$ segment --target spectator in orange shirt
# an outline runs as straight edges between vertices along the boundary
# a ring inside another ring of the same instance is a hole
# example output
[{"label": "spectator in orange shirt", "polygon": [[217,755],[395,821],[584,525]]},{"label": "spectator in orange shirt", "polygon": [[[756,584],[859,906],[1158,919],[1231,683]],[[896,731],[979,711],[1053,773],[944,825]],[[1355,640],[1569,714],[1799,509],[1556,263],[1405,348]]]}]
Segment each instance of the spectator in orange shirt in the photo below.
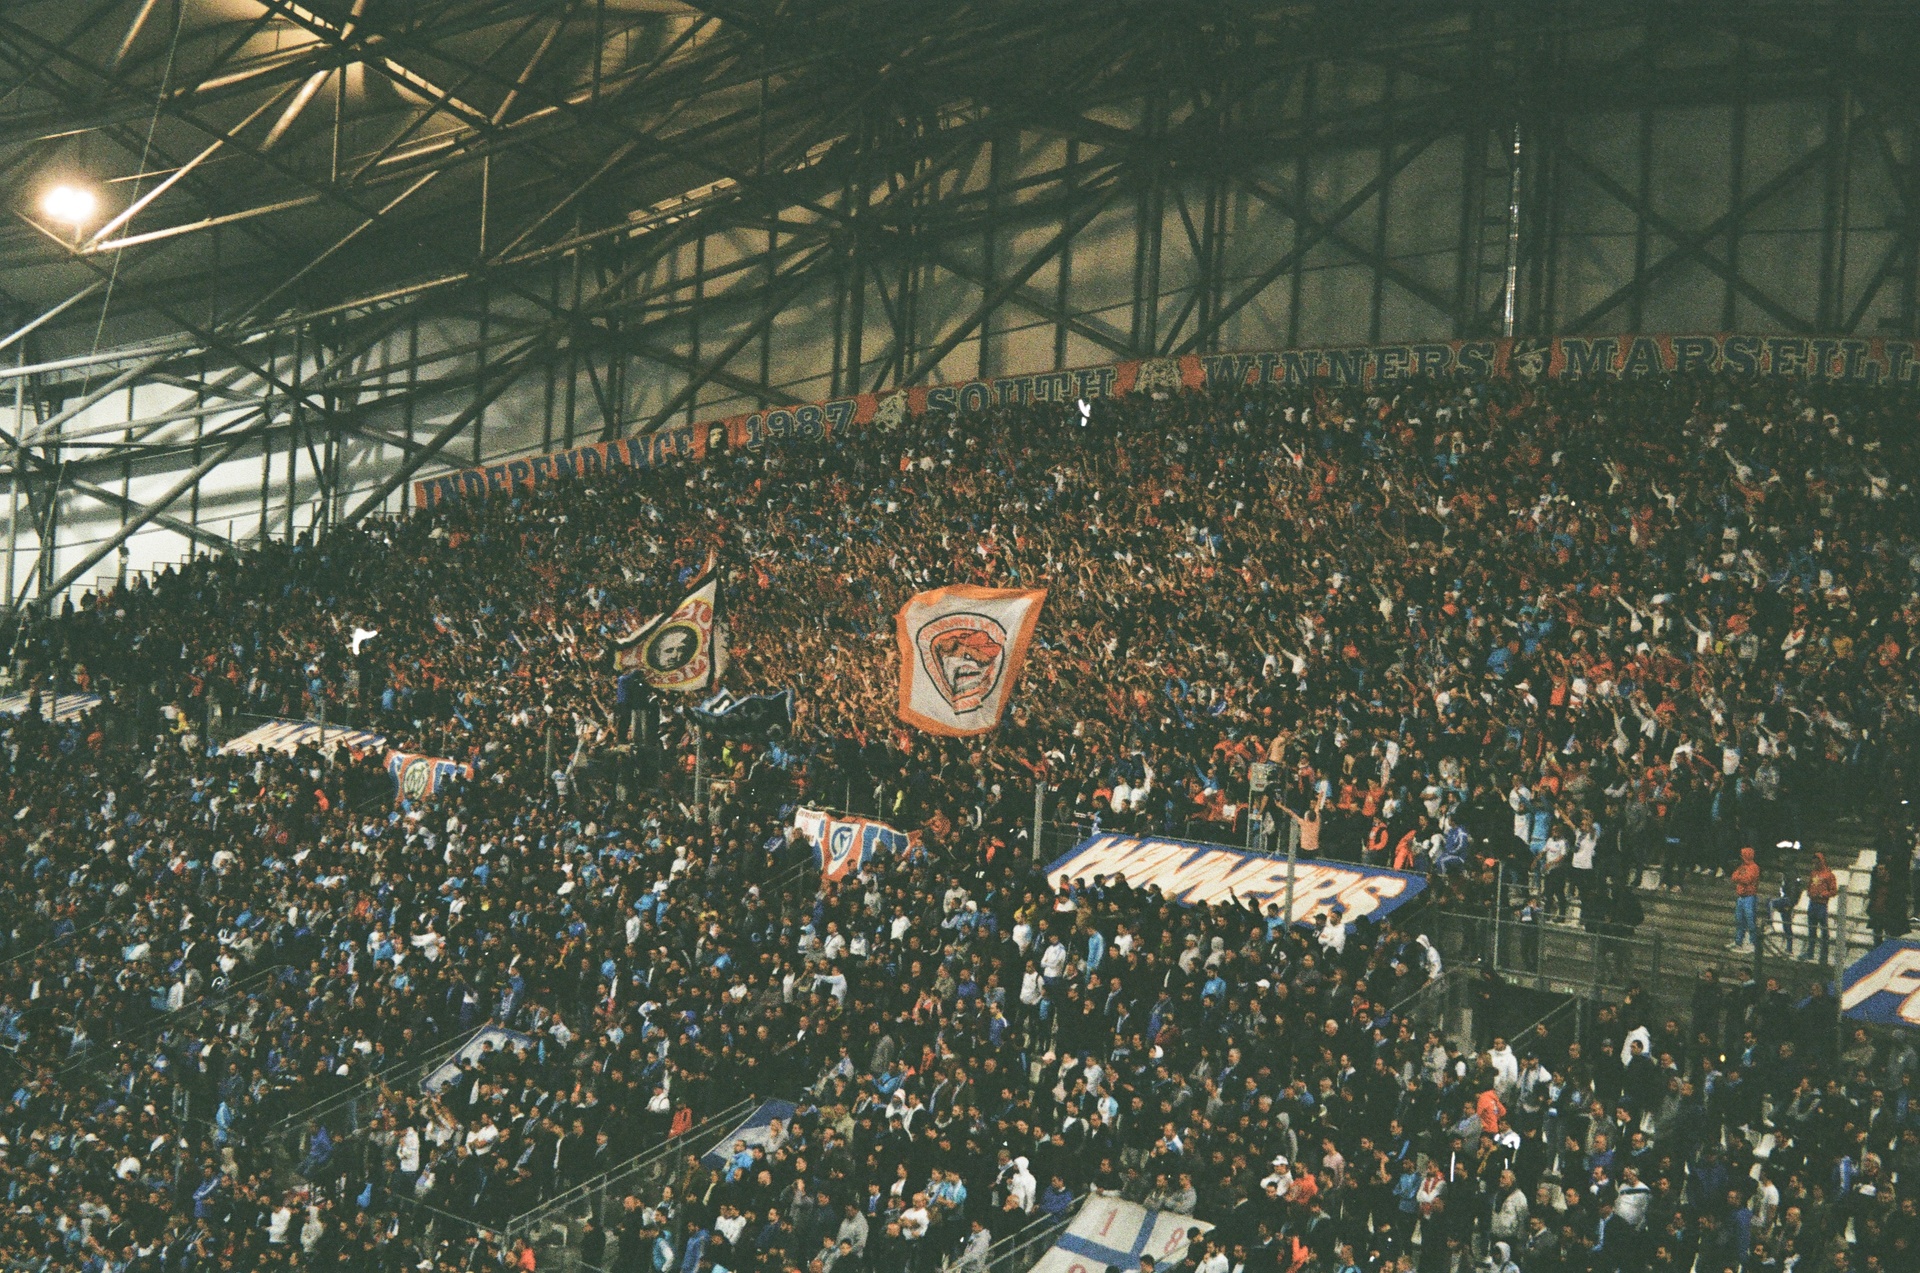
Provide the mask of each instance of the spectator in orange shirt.
[{"label": "spectator in orange shirt", "polygon": [[[1808,883],[1807,935],[1802,959],[1813,960],[1815,956],[1815,941],[1819,943],[1818,962],[1827,963],[1830,956],[1829,910],[1831,902],[1838,892],[1837,876],[1827,862],[1824,853],[1816,852]],[[1791,943],[1791,920],[1789,916],[1789,940]]]},{"label": "spectator in orange shirt", "polygon": [[1741,862],[1732,875],[1735,891],[1734,928],[1734,941],[1728,945],[1730,950],[1751,952],[1758,939],[1756,916],[1760,870],[1754,849],[1749,845],[1740,849]]}]

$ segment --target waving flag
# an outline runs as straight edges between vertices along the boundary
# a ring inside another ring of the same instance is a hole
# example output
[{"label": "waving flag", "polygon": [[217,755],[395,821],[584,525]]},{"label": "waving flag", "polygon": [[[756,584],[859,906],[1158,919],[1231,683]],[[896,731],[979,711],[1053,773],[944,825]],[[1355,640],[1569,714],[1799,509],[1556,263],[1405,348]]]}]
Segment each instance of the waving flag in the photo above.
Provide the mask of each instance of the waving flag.
[{"label": "waving flag", "polygon": [[743,742],[766,742],[785,738],[791,730],[794,712],[792,691],[788,689],[762,694],[737,697],[723,689],[691,710],[691,715],[712,735]]},{"label": "waving flag", "polygon": [[897,636],[901,661],[898,715],[925,732],[950,736],[976,735],[995,729],[1021,673],[1047,591],[1007,590],[958,585],[915,594],[898,613]]},{"label": "waving flag", "polygon": [[469,764],[442,757],[433,757],[394,750],[388,753],[386,768],[396,783],[395,804],[405,800],[417,800],[437,792],[447,779],[457,776],[471,780],[474,768]]},{"label": "waving flag", "polygon": [[614,643],[614,662],[617,669],[638,671],[651,687],[659,691],[708,692],[714,689],[725,670],[727,655],[724,627],[720,611],[719,576],[711,553],[706,564],[676,608]]},{"label": "waving flag", "polygon": [[920,832],[902,832],[885,823],[850,815],[845,816],[805,807],[795,810],[792,823],[814,847],[824,881],[836,881],[858,872],[864,864],[884,853],[896,854],[908,851],[920,842]]}]

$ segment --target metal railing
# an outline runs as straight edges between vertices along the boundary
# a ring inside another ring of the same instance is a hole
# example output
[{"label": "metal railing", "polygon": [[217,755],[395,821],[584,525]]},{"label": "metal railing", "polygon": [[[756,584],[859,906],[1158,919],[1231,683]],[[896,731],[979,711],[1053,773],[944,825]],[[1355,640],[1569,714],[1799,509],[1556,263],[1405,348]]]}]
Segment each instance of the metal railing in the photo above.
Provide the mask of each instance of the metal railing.
[{"label": "metal railing", "polygon": [[[1668,1006],[1680,1005],[1690,994],[1699,968],[1711,965],[1725,972],[1796,979],[1811,974],[1837,975],[1850,953],[1843,924],[1836,915],[1829,964],[1807,964],[1786,956],[1784,936],[1775,927],[1771,916],[1762,908],[1759,918],[1761,952],[1723,953],[1717,942],[1685,941],[1687,935],[1640,929],[1634,932],[1595,930],[1576,924],[1522,921],[1510,918],[1445,912],[1431,915],[1437,940],[1452,959],[1477,962],[1511,983],[1546,992],[1593,998],[1618,998],[1634,985]],[[1799,918],[1795,938],[1804,940],[1804,917]]]},{"label": "metal railing", "polygon": [[452,1057],[494,1023],[487,1020],[450,1040],[437,1040],[426,1056],[366,1075],[348,1089],[331,1094],[280,1117],[265,1129],[262,1139],[268,1142],[290,1138],[300,1141],[308,1123],[319,1123],[336,1137],[336,1143],[359,1136],[370,1125],[372,1112],[396,1093],[414,1094],[425,1077]]},{"label": "metal railing", "polygon": [[609,1200],[637,1190],[656,1187],[672,1172],[684,1155],[732,1130],[761,1102],[751,1095],[711,1115],[644,1152],[504,1223],[500,1228],[509,1237],[534,1236],[556,1225],[566,1225],[570,1237],[572,1224],[590,1216],[604,1223]]},{"label": "metal railing", "polygon": [[1012,1234],[997,1239],[989,1245],[983,1265],[975,1266],[963,1261],[950,1261],[947,1267],[957,1273],[1025,1273],[1053,1243],[1093,1195],[1089,1193],[1076,1200],[1062,1216],[1057,1217],[1041,1214]]},{"label": "metal railing", "polygon": [[287,965],[274,964],[252,970],[217,993],[210,993],[173,1011],[163,1011],[155,1018],[127,1033],[117,1028],[110,1039],[89,1042],[84,1049],[65,1058],[54,1072],[56,1080],[65,1084],[82,1071],[95,1070],[122,1057],[129,1049],[138,1050],[156,1046],[169,1034],[194,1027],[209,1015],[224,1015],[230,1008],[248,1001],[270,986]]},{"label": "metal railing", "polygon": [[1506,979],[1538,990],[1589,997],[1618,996],[1632,985],[1657,986],[1676,966],[1665,935],[1599,931],[1575,924],[1525,921],[1491,915],[1449,911],[1431,913],[1428,918],[1437,944],[1452,962],[1475,962]]},{"label": "metal railing", "polygon": [[1552,1008],[1537,1020],[1513,1033],[1508,1042],[1516,1056],[1523,1057],[1530,1053],[1538,1057],[1565,1056],[1569,1043],[1585,1043],[1589,1015],[1593,1007],[1590,1001],[1575,996]]},{"label": "metal railing", "polygon": [[1463,1014],[1470,1000],[1472,977],[1467,970],[1456,967],[1443,970],[1441,974],[1386,1010],[1395,1021],[1406,1021],[1417,1035],[1432,1030],[1447,1038],[1458,1031]]}]

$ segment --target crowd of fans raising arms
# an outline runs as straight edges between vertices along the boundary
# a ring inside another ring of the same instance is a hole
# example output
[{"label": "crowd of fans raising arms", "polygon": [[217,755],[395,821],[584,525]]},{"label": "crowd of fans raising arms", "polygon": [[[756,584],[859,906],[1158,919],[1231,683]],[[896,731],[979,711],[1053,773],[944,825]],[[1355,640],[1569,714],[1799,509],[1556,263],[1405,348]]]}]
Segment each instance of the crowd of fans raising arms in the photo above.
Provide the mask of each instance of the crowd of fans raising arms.
[{"label": "crowd of fans raising arms", "polygon": [[[777,1142],[633,1199],[566,1258],[631,1271],[978,1269],[992,1239],[1107,1190],[1219,1225],[1186,1256],[1195,1269],[1814,1270],[1914,1267],[1920,1151],[1909,1048],[1836,1045],[1830,997],[1710,993],[1674,1023],[1640,999],[1615,1006],[1590,1044],[1428,1038],[1385,1011],[1439,972],[1443,956],[1408,926],[1290,926],[1259,908],[1181,907],[1112,879],[1049,889],[1028,838],[1036,783],[1059,821],[1237,842],[1299,822],[1302,850],[1431,873],[1436,896],[1485,907],[1488,858],[1595,907],[1654,877],[1667,889],[1804,837],[1843,799],[1870,818],[1882,845],[1873,926],[1905,931],[1920,559],[1914,395],[1901,389],[1701,380],[1401,384],[1106,399],[1090,416],[1042,403],[472,501],[171,572],[21,628],[12,647],[20,687],[104,697],[80,722],[16,718],[5,733],[9,976],[0,986],[2,1258],[18,1269],[537,1267],[539,1253],[498,1226],[743,1095],[807,1099]],[[895,721],[891,615],[913,590],[959,582],[1049,588],[1039,637],[1007,721],[990,737],[943,741]],[[799,713],[787,740],[709,748],[715,781],[696,801],[684,718],[614,683],[609,643],[674,599],[712,551],[723,565],[735,689],[793,688]],[[210,721],[320,717],[473,766],[473,778],[397,805],[377,754],[219,755]],[[823,886],[782,814],[811,800],[922,831],[921,850]],[[487,1020],[534,1040],[471,1065],[437,1096],[403,1084],[343,1127],[299,1112],[445,1047]],[[1249,806],[1247,766],[1276,762],[1280,786]]]}]

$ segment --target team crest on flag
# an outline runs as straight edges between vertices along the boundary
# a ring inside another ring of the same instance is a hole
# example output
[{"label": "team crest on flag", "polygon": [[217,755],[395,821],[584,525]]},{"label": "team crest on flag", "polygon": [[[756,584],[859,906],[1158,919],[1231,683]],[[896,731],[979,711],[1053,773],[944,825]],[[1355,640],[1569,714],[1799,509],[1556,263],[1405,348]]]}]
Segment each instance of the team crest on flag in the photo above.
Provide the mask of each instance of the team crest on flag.
[{"label": "team crest on flag", "polygon": [[711,553],[702,572],[694,581],[690,590],[675,608],[615,643],[614,662],[617,669],[638,671],[650,686],[658,691],[705,692],[715,688],[726,667],[726,641],[720,609],[719,577]]},{"label": "team crest on flag", "polygon": [[915,848],[920,842],[920,832],[902,832],[886,823],[850,815],[841,815],[804,807],[794,811],[793,824],[814,847],[824,881],[836,881],[858,872],[867,863],[884,853],[897,855]]},{"label": "team crest on flag", "polygon": [[1046,590],[1007,590],[958,585],[916,594],[900,609],[896,626],[901,659],[899,717],[926,732],[956,737],[983,733],[997,726],[1020,674],[1046,595]]}]

